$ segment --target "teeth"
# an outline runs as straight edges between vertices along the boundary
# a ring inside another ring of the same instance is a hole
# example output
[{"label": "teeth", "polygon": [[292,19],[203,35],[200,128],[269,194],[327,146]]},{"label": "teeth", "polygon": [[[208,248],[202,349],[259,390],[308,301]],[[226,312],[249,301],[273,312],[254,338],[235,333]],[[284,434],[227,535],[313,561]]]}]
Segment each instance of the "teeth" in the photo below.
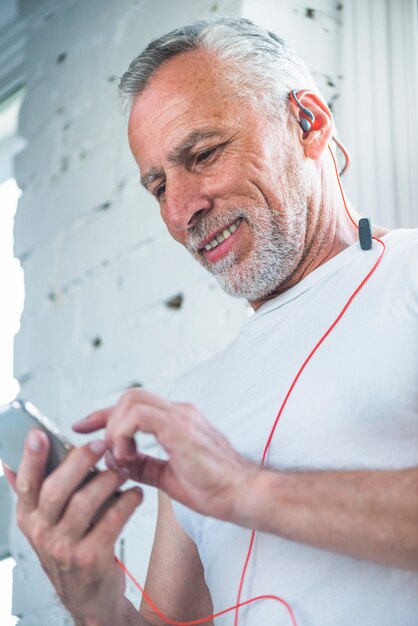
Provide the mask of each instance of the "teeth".
[{"label": "teeth", "polygon": [[212,241],[205,245],[205,250],[210,250],[215,248],[229,237],[236,231],[242,220],[240,217],[236,222],[229,227],[225,229],[215,237]]}]

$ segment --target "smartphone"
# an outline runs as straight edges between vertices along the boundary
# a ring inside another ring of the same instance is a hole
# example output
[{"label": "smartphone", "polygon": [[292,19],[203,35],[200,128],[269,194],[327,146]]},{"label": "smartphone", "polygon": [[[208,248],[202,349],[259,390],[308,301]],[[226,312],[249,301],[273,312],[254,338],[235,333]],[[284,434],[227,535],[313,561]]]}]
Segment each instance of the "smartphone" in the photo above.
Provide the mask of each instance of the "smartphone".
[{"label": "smartphone", "polygon": [[50,420],[45,417],[32,403],[21,399],[16,399],[10,403],[0,407],[0,458],[16,473],[18,469],[23,452],[25,440],[30,430],[37,428],[43,430],[48,436],[50,443],[50,450],[46,470],[46,475],[52,472],[66,456],[74,446],[71,442],[62,435]]},{"label": "smartphone", "polygon": [[[31,402],[19,398],[10,403],[0,407],[0,458],[13,472],[17,473],[23,453],[25,440],[29,432],[33,429],[42,429],[47,435],[50,442],[50,448],[46,468],[45,477],[52,472],[75,446],[65,437],[61,434],[54,424],[41,413]],[[123,493],[119,490],[114,492],[104,504],[100,506],[92,521],[93,525],[100,517],[116,500]],[[91,467],[85,479],[80,486],[80,488],[100,472],[96,467]]]}]

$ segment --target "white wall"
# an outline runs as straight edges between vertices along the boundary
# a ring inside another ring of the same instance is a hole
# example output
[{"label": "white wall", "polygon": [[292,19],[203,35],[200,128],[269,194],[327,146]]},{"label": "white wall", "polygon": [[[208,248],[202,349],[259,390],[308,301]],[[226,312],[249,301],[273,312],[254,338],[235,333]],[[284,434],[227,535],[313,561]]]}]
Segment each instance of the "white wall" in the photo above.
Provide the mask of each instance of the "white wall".
[{"label": "white wall", "polygon": [[370,216],[374,221],[386,227],[393,228],[418,227],[418,178],[417,174],[418,162],[418,4],[416,0],[351,0],[345,4],[344,25],[341,42],[342,52],[342,64],[344,77],[338,108],[340,119],[339,129],[351,152],[352,166],[346,177],[345,184],[351,199],[360,212]]},{"label": "white wall", "polygon": [[[208,15],[216,5],[220,13],[239,14],[240,0],[208,1],[131,0],[43,1],[20,3],[20,14],[27,27],[26,69],[27,93],[20,113],[19,132],[27,141],[27,147],[15,161],[16,178],[23,193],[18,209],[15,230],[15,253],[21,258],[25,272],[26,299],[21,330],[15,341],[15,374],[21,383],[21,395],[32,400],[77,442],[82,440],[71,435],[70,424],[91,410],[115,401],[130,384],[139,384],[164,395],[175,374],[214,353],[233,337],[248,311],[245,303],[227,297],[182,247],[170,239],[159,217],[158,207],[139,186],[137,169],[127,145],[126,122],[119,112],[116,98],[118,79],[135,55],[154,37],[178,26]],[[11,542],[17,565],[14,575],[14,612],[21,617],[22,626],[59,626],[66,623],[37,560],[19,531],[13,527]],[[155,494],[147,489],[145,502],[123,535],[126,563],[143,584],[155,525]],[[171,308],[167,303],[181,293],[182,308]],[[140,601],[135,590],[135,604]]]}]

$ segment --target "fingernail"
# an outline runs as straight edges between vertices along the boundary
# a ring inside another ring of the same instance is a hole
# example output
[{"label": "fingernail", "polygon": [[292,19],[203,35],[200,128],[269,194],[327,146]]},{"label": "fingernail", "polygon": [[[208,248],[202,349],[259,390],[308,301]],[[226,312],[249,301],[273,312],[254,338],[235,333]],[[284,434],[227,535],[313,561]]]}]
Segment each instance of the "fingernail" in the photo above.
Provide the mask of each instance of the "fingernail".
[{"label": "fingernail", "polygon": [[117,466],[113,456],[111,452],[110,451],[106,451],[105,458],[106,463],[110,469],[117,469]]},{"label": "fingernail", "polygon": [[89,446],[90,450],[96,454],[103,454],[106,449],[106,445],[104,441],[102,440],[96,440],[90,443],[89,442]]},{"label": "fingernail", "polygon": [[42,446],[42,442],[41,438],[37,432],[33,431],[31,431],[28,436],[27,441],[28,446],[31,451],[35,453],[37,453],[41,451]]},{"label": "fingernail", "polygon": [[7,474],[15,474],[11,468],[3,461],[2,460],[3,472],[6,477],[7,480],[7,477],[8,479]]},{"label": "fingernail", "polygon": [[143,493],[143,489],[142,489],[139,487],[134,487],[133,489],[137,494],[141,496],[141,502],[144,494]]},{"label": "fingernail", "polygon": [[116,470],[121,477],[125,477],[127,478],[130,474],[130,472],[128,468],[123,466],[124,467],[120,467]]}]

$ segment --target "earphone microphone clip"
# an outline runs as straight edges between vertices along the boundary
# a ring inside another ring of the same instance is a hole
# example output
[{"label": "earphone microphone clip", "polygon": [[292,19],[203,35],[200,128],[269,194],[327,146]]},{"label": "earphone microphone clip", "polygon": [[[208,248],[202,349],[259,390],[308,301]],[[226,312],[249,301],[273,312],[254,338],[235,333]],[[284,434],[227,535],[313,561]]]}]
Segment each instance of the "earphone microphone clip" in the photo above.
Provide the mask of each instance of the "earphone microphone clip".
[{"label": "earphone microphone clip", "polygon": [[364,217],[359,220],[358,227],[360,245],[363,250],[370,250],[372,247],[372,226],[371,221],[368,217]]}]

